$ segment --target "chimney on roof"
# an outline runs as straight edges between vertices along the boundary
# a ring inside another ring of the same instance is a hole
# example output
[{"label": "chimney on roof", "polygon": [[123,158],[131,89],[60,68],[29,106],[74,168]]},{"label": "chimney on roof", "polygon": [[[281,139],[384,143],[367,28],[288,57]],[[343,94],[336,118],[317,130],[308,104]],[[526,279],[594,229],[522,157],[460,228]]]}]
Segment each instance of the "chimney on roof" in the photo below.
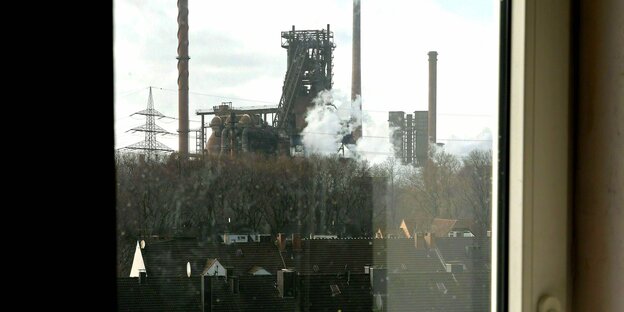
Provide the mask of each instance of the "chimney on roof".
[{"label": "chimney on roof", "polygon": [[426,248],[426,244],[424,236],[425,235],[421,232],[417,232],[414,238],[415,244],[415,248],[418,250],[424,249]]},{"label": "chimney on roof", "polygon": [[387,292],[387,285],[388,275],[387,277],[388,269],[386,268],[380,268],[370,267],[369,269],[371,288],[372,286],[373,293],[377,293],[386,294]]},{"label": "chimney on roof", "polygon": [[211,292],[211,276],[207,275],[205,275],[201,277],[201,294],[202,312],[210,312],[212,307]]},{"label": "chimney on roof", "polygon": [[436,247],[435,236],[435,234],[431,232],[427,232],[424,237],[427,247],[427,248],[431,249]]},{"label": "chimney on roof", "polygon": [[228,282],[230,289],[233,294],[238,294],[239,292],[239,284],[240,282],[238,277],[236,276],[228,276]]},{"label": "chimney on roof", "polygon": [[446,268],[446,272],[451,273],[460,273],[464,272],[464,265],[460,263],[447,263],[445,264]]},{"label": "chimney on roof", "polygon": [[286,237],[284,233],[278,233],[277,238],[277,242],[280,253],[281,252],[285,251],[286,247]]},{"label": "chimney on roof", "polygon": [[301,251],[302,249],[302,241],[300,233],[293,233],[292,236],[292,245],[293,251]]},{"label": "chimney on roof", "polygon": [[146,271],[143,269],[139,271],[139,273],[138,280],[139,284],[145,284],[146,280],[146,275],[147,277]]},{"label": "chimney on roof", "polygon": [[226,278],[231,277],[229,276],[233,276],[234,270],[234,268],[230,267],[225,267],[226,273]]},{"label": "chimney on roof", "polygon": [[288,269],[282,269],[277,272],[277,280],[278,288],[280,295],[280,297],[285,298],[290,298],[295,297],[295,271]]}]

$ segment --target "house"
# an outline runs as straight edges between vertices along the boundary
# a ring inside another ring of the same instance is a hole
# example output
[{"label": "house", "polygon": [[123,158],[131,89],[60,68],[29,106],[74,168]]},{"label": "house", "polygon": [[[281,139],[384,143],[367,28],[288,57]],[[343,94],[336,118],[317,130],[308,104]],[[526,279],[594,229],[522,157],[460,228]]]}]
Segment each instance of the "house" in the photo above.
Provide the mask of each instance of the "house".
[{"label": "house", "polygon": [[287,240],[285,234],[280,233],[274,243],[267,240],[240,242],[211,242],[188,238],[163,239],[137,245],[135,259],[143,265],[137,277],[118,278],[119,309],[123,311],[168,311],[177,310],[192,311],[210,308],[211,311],[295,311],[368,311],[381,308],[407,312],[411,308],[453,311],[447,301],[466,307],[477,306],[489,306],[490,238],[462,237],[437,237],[432,233],[416,233],[413,238],[340,238],[306,239],[295,233]]}]

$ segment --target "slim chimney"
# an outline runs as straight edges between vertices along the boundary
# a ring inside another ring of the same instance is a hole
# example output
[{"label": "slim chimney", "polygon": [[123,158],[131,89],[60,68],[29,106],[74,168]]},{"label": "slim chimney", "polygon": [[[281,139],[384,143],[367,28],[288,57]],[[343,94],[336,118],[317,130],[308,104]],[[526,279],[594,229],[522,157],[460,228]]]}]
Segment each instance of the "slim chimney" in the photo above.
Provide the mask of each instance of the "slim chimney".
[{"label": "slim chimney", "polygon": [[178,23],[178,31],[177,35],[178,39],[178,58],[178,91],[179,113],[179,151],[181,159],[185,159],[188,155],[189,149],[188,143],[189,127],[189,118],[188,114],[189,106],[189,98],[188,94],[189,88],[188,79],[189,75],[188,66],[188,62],[190,58],[188,54],[188,46],[189,42],[188,35],[188,0],[178,0],[178,15],[177,19]]},{"label": "slim chimney", "polygon": [[228,276],[228,282],[230,289],[230,291],[234,294],[238,294],[239,292],[239,288],[240,282],[237,276]]},{"label": "slim chimney", "polygon": [[146,279],[147,275],[145,270],[141,270],[140,268],[139,273],[138,280],[139,284],[144,284],[146,283]]},{"label": "slim chimney", "polygon": [[419,250],[421,249],[425,249],[426,245],[424,234],[421,232],[417,232],[415,238],[414,237],[415,243],[415,248]]},{"label": "slim chimney", "polygon": [[428,249],[431,249],[436,247],[435,236],[435,234],[431,232],[427,232],[429,233],[426,233],[424,238]]},{"label": "slim chimney", "polygon": [[302,241],[300,233],[293,233],[292,236],[292,245],[293,251],[301,251],[302,249]]},{"label": "slim chimney", "polygon": [[435,51],[428,52],[429,60],[429,100],[428,113],[429,111],[428,120],[428,129],[429,143],[436,144],[436,106],[437,78],[437,57],[438,53]]},{"label": "slim chimney", "polygon": [[284,233],[278,233],[277,237],[278,247],[280,252],[281,252],[285,251],[286,247],[286,237]]},{"label": "slim chimney", "polygon": [[295,279],[295,271],[288,269],[282,269],[277,272],[277,284],[280,296],[280,297],[285,298],[291,298],[295,297],[296,290],[295,287],[296,286]]},{"label": "slim chimney", "polygon": [[[356,112],[358,118],[361,123],[362,119],[361,89],[361,69],[360,54],[361,50],[360,27],[360,4],[361,0],[354,0],[353,5],[353,31],[352,54],[352,83],[351,98],[353,103],[358,95],[360,96],[360,102],[356,105],[358,105]],[[362,135],[362,126],[361,124],[353,131],[353,139],[356,143]]]},{"label": "slim chimney", "polygon": [[207,275],[205,275],[201,277],[201,294],[202,312],[210,312],[212,308],[212,289],[211,276]]}]

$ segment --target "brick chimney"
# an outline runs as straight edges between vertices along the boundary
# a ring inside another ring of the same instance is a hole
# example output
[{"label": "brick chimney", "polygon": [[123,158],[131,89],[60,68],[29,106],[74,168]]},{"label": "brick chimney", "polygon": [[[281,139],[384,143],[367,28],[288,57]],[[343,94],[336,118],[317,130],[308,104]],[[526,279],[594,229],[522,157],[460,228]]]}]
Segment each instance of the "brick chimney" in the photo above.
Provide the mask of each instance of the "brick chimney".
[{"label": "brick chimney", "polygon": [[302,241],[300,233],[293,233],[292,236],[292,245],[293,251],[302,251]]},{"label": "brick chimney", "polygon": [[415,243],[415,247],[417,250],[424,249],[426,248],[426,244],[424,236],[424,233],[420,232],[417,232],[414,238]]},{"label": "brick chimney", "polygon": [[146,283],[146,279],[147,275],[145,269],[139,271],[139,273],[138,280],[139,284],[144,284]]},{"label": "brick chimney", "polygon": [[284,233],[278,233],[277,238],[278,247],[280,252],[281,252],[285,251],[286,247],[286,237]]},{"label": "brick chimney", "polygon": [[427,233],[426,232],[424,237],[427,247],[431,249],[436,247],[435,236],[435,234],[430,232]]},{"label": "brick chimney", "polygon": [[228,276],[228,282],[230,290],[233,294],[238,294],[239,292],[239,280],[237,276]]},{"label": "brick chimney", "polygon": [[280,297],[285,298],[291,298],[295,297],[296,289],[295,290],[296,285],[295,281],[296,275],[295,271],[288,269],[282,269],[277,272],[277,284],[280,295]]}]

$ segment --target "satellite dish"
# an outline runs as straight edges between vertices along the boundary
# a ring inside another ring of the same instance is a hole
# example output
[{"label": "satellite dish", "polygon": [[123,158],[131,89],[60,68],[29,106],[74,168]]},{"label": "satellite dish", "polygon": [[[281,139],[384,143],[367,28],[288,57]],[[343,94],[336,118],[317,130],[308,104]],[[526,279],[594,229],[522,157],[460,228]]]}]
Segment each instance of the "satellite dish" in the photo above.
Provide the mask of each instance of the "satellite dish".
[{"label": "satellite dish", "polygon": [[187,262],[186,270],[187,272],[187,276],[190,277],[191,275],[191,267],[190,262]]},{"label": "satellite dish", "polygon": [[141,240],[140,243],[140,248],[143,249],[144,249],[146,244],[144,240]]}]

